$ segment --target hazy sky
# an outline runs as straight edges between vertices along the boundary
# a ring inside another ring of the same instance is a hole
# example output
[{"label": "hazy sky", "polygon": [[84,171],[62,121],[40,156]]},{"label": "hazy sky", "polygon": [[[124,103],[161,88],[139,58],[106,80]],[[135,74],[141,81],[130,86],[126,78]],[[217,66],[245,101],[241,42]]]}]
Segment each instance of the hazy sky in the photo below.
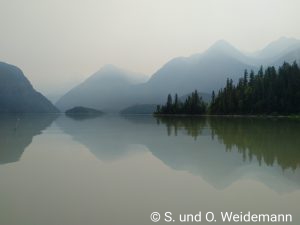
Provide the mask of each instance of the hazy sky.
[{"label": "hazy sky", "polygon": [[19,66],[37,89],[46,93],[60,91],[62,87],[73,85],[86,78],[105,64],[113,64],[132,71],[150,75],[172,58],[178,56],[186,56],[203,51],[216,41],[220,39],[225,39],[237,47],[245,51],[254,51],[263,47],[268,43],[282,36],[300,38],[300,12],[300,0],[294,0],[71,0],[0,0],[0,60]]}]

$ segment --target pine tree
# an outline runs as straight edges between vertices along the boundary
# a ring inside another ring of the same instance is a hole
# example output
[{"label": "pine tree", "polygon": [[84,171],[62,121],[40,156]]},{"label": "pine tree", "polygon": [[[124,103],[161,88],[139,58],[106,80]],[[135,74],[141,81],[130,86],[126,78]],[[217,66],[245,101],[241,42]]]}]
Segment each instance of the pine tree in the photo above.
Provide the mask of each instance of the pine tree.
[{"label": "pine tree", "polygon": [[295,61],[292,65],[285,63],[276,71],[275,67],[269,67],[264,71],[262,66],[256,75],[251,70],[249,81],[247,71],[244,72],[244,77],[240,79],[237,85],[233,85],[232,80],[227,79],[225,88],[221,89],[216,97],[215,95],[210,107],[210,113],[215,114],[295,114],[300,114],[300,69]]}]

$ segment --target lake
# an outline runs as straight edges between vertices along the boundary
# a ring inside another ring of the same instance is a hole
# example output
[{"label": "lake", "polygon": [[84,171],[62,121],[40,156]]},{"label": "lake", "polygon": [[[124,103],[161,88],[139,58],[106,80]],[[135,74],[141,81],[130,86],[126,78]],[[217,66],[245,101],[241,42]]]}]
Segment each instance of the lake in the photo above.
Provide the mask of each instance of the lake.
[{"label": "lake", "polygon": [[[293,219],[289,224],[300,224],[300,122],[283,119],[199,117],[190,118],[178,117],[127,116],[105,115],[93,118],[46,115],[1,115],[0,123],[0,225],[134,225],[169,224],[164,219],[165,212],[171,212],[173,220],[170,224],[196,224],[180,222],[178,218],[183,214],[196,214],[201,211],[203,216],[208,212],[213,212],[217,222],[209,223],[203,218],[201,224],[231,224],[222,221],[220,212],[226,212],[260,214],[291,214]],[[161,220],[156,223],[151,222],[150,217],[151,212],[160,212]],[[233,224],[246,224],[239,222]]]}]

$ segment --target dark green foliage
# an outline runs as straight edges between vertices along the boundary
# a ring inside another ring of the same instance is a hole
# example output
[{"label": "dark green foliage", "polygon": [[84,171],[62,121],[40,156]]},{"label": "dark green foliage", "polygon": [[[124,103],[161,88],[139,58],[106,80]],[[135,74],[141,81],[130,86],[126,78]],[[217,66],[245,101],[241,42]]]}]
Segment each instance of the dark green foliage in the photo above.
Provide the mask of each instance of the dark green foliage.
[{"label": "dark green foliage", "polygon": [[206,117],[192,117],[174,116],[170,117],[162,116],[157,116],[156,119],[158,124],[162,123],[166,125],[167,129],[168,136],[171,136],[173,133],[176,137],[177,136],[180,129],[184,129],[185,130],[187,135],[191,136],[196,140],[198,136],[204,135],[203,134],[204,128],[207,127],[207,121]]},{"label": "dark green foliage", "polygon": [[226,147],[226,151],[234,151],[236,148],[243,156],[244,161],[252,161],[253,158],[256,158],[260,165],[263,161],[268,166],[280,165],[282,169],[287,169],[289,168],[295,170],[300,166],[300,154],[299,147],[300,141],[298,137],[299,127],[300,123],[294,120],[285,118],[279,119],[251,118],[211,117],[209,120],[209,124],[213,133]]},{"label": "dark green foliage", "polygon": [[238,114],[260,114],[275,115],[300,114],[300,69],[295,61],[292,65],[285,63],[277,70],[273,67],[269,67],[264,71],[262,67],[261,67],[255,76],[253,71],[250,72],[250,76],[248,79],[248,72],[245,70],[244,77],[240,79],[238,83],[234,85],[232,80],[228,79],[225,88],[220,89],[216,97],[213,91],[212,100],[210,107],[210,113],[219,115]]},{"label": "dark green foliage", "polygon": [[[212,94],[211,103],[209,109],[209,114],[224,115],[257,115],[261,114],[270,115],[279,115],[300,114],[300,69],[295,61],[292,65],[285,63],[277,70],[273,67],[268,67],[265,71],[261,66],[256,76],[252,70],[249,75],[246,69],[243,77],[239,79],[238,83],[234,84],[232,79],[227,79],[225,88],[219,90],[217,96],[213,90]],[[157,106],[156,114],[205,114],[207,110],[206,105],[196,90],[182,104],[176,94],[173,102],[172,96],[169,94],[165,105],[161,106]]]},{"label": "dark green foliage", "polygon": [[167,102],[165,105],[159,106],[158,104],[155,114],[190,114],[195,115],[204,114],[206,113],[207,105],[203,100],[201,96],[200,97],[198,93],[196,89],[191,95],[187,97],[185,101],[183,102],[180,101],[177,94],[175,94],[174,102],[171,95],[169,94],[167,98]]}]

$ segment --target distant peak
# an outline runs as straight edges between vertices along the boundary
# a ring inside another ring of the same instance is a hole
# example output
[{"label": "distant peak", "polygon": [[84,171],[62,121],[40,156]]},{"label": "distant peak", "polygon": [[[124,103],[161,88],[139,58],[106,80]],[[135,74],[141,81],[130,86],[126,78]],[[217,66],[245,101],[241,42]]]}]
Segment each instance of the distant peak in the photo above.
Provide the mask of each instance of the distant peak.
[{"label": "distant peak", "polygon": [[232,46],[230,43],[223,39],[221,39],[217,41],[212,45],[215,46]]},{"label": "distant peak", "polygon": [[223,53],[231,55],[239,55],[241,54],[239,50],[237,49],[232,45],[228,42],[224,40],[218,40],[208,49],[207,49],[206,53]]},{"label": "distant peak", "polygon": [[224,40],[219,40],[215,42],[209,49],[225,50],[236,50],[236,48],[228,42]]},{"label": "distant peak", "polygon": [[99,69],[99,70],[90,76],[87,80],[97,78],[116,78],[116,77],[120,78],[125,79],[133,83],[140,83],[145,82],[148,78],[148,77],[142,74],[132,72],[119,67],[112,64],[107,64],[103,66]]},{"label": "distant peak", "polygon": [[218,43],[225,46],[229,46],[234,47],[229,41],[222,39],[219,40],[214,43],[216,44]]},{"label": "distant peak", "polygon": [[128,72],[126,71],[125,70],[118,67],[112,64],[107,64],[103,66],[95,73],[100,74],[125,74]]}]

